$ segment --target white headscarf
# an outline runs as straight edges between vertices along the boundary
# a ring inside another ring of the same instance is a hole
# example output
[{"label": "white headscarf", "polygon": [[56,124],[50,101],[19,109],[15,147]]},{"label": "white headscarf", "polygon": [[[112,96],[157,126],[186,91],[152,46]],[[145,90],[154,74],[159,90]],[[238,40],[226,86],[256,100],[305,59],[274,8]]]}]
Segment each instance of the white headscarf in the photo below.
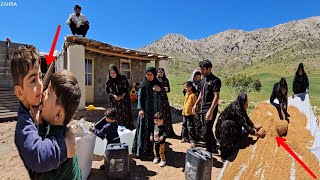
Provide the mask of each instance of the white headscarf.
[{"label": "white headscarf", "polygon": [[190,81],[194,83],[194,77],[197,72],[201,73],[200,72],[200,71],[201,70],[198,69],[194,70],[189,80],[187,81]]}]

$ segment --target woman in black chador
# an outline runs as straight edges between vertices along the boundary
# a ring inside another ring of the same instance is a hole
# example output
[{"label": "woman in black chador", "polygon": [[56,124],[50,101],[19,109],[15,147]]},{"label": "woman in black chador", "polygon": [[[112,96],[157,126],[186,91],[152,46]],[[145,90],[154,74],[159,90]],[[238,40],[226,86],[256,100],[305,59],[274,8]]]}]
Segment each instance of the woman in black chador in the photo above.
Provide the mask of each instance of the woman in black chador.
[{"label": "woman in black chador", "polygon": [[[285,78],[281,78],[280,82],[274,84],[274,85],[271,96],[270,97],[270,103],[275,106],[278,112],[279,116],[280,119],[283,120],[283,118],[289,122],[289,118],[290,116],[288,112],[287,113],[288,107],[288,94],[287,96],[288,91],[288,87]],[[278,101],[278,103],[274,102],[275,99],[279,100]],[[284,117],[283,116],[284,114]]]},{"label": "woman in black chador", "polygon": [[217,122],[216,127],[216,132],[215,130],[216,137],[220,145],[221,158],[225,160],[230,156],[234,148],[239,141],[243,134],[249,135],[247,133],[263,138],[265,135],[265,131],[259,131],[261,127],[260,125],[254,125],[248,116],[246,110],[248,106],[248,101],[247,94],[243,93],[240,93],[235,101],[228,105],[220,115]]},{"label": "woman in black chador", "polygon": [[176,135],[173,129],[172,124],[171,108],[169,102],[167,94],[168,93],[170,92],[170,86],[169,81],[166,76],[165,72],[163,68],[159,68],[157,74],[157,79],[161,82],[163,87],[164,87],[165,93],[163,93],[161,97],[161,101],[162,113],[164,117],[164,123],[166,124],[168,132],[167,133],[167,137],[175,137]]},{"label": "woman in black chador", "polygon": [[131,88],[127,80],[126,76],[119,74],[118,69],[115,65],[111,64],[109,67],[109,78],[106,84],[106,90],[110,97],[110,106],[117,109],[117,115],[116,119],[120,125],[124,126],[128,129],[133,129],[133,121],[132,117],[131,104],[129,94]]},{"label": "woman in black chador", "polygon": [[138,92],[138,101],[137,108],[139,111],[139,115],[137,119],[136,132],[132,150],[136,157],[143,159],[153,158],[153,144],[150,140],[150,136],[154,129],[154,114],[157,112],[161,112],[161,108],[160,99],[163,93],[165,93],[163,88],[161,84],[156,77],[157,75],[157,70],[153,67],[148,67],[146,73],[145,79],[141,82],[139,91]]},{"label": "woman in black chador", "polygon": [[293,82],[293,95],[296,94],[304,93],[308,91],[309,85],[308,77],[305,71],[304,72],[304,67],[303,63],[300,63],[296,72],[295,75]]}]

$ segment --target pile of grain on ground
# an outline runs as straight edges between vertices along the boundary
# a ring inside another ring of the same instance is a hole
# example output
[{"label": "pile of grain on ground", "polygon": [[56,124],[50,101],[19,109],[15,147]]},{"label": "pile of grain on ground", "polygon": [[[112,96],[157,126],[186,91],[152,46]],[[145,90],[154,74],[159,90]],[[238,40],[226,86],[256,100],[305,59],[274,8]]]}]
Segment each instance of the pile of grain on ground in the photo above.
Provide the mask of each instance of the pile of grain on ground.
[{"label": "pile of grain on ground", "polygon": [[276,130],[279,136],[282,137],[286,135],[287,135],[288,127],[288,121],[284,120],[285,121],[281,120],[283,121],[276,121],[275,127],[276,125]]},{"label": "pile of grain on ground", "polygon": [[[276,138],[277,134],[275,126],[280,119],[279,119],[277,110],[271,105],[267,103],[259,103],[251,113],[250,117],[254,124],[261,124],[263,128],[267,133],[266,137],[263,139],[259,139],[254,143],[243,149],[240,149],[236,158],[233,162],[229,163],[225,169],[223,179],[232,179],[237,177],[241,179],[290,179],[290,175],[293,159],[282,146],[280,147],[277,146]],[[320,164],[317,158],[312,154],[308,148],[312,145],[313,138],[310,133],[306,128],[307,119],[305,115],[300,112],[297,108],[290,106],[288,111],[291,116],[286,138],[286,143],[293,151],[299,155],[307,166],[320,178]],[[294,161],[295,175],[296,179],[313,179],[301,166],[297,161]],[[253,139],[257,139],[255,136]]]}]

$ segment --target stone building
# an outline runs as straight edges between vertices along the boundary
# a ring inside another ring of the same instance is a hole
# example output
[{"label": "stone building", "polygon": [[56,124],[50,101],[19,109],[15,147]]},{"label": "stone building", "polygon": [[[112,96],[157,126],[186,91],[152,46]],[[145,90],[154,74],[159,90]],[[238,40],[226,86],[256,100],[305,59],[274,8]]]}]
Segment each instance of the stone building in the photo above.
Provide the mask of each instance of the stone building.
[{"label": "stone building", "polygon": [[162,67],[167,69],[167,65],[166,61],[172,57],[155,53],[146,52],[114,46],[109,44],[90,39],[77,36],[66,36],[62,52],[58,57],[55,64],[56,70],[67,69],[74,73],[80,85],[82,93],[79,109],[83,109],[87,104],[102,104],[108,102],[108,96],[105,90],[105,84],[108,77],[108,68],[110,64],[115,64],[118,68],[120,73],[126,76],[130,84],[142,81],[145,75],[145,70],[147,66],[147,63],[154,63],[155,67]]}]

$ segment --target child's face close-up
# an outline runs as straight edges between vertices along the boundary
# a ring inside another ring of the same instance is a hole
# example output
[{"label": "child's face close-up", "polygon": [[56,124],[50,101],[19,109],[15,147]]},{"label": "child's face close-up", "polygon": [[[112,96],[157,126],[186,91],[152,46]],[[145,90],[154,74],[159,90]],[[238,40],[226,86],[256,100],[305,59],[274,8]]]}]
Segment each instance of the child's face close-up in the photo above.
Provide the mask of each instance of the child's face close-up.
[{"label": "child's face close-up", "polygon": [[193,87],[191,87],[187,85],[185,85],[185,88],[186,92],[190,92],[192,88]]},{"label": "child's face close-up", "polygon": [[106,121],[112,123],[116,121],[112,118],[106,118]]},{"label": "child's face close-up", "polygon": [[18,96],[19,98],[29,110],[30,106],[30,105],[35,106],[36,106],[40,105],[42,96],[43,86],[41,75],[40,65],[35,64],[35,66],[31,69],[29,71],[23,80],[23,88],[21,87],[20,86],[21,96]]},{"label": "child's face close-up", "polygon": [[62,107],[56,104],[57,98],[57,97],[50,83],[47,90],[44,93],[42,105],[41,110],[42,110],[41,115],[44,120],[50,124],[54,124],[58,121],[61,121],[61,113],[58,112],[62,111]]},{"label": "child's face close-up", "polygon": [[160,126],[164,125],[163,124],[163,119],[156,119],[154,120],[155,124],[155,125]]}]

